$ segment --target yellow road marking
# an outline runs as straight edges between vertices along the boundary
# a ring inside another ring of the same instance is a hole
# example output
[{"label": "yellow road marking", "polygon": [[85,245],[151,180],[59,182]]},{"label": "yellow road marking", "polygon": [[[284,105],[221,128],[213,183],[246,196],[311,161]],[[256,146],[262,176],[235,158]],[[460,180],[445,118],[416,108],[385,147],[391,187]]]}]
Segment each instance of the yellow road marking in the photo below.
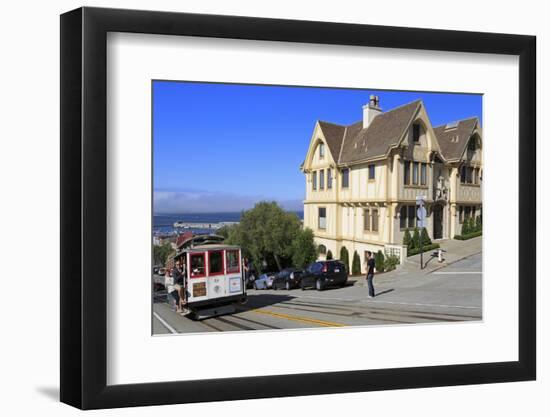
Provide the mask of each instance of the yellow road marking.
[{"label": "yellow road marking", "polygon": [[345,325],[343,324],[313,319],[305,317],[295,316],[275,312],[267,310],[248,310],[258,314],[262,314],[285,319],[293,321],[301,322],[309,324],[316,324],[321,326],[330,327],[345,327]]}]

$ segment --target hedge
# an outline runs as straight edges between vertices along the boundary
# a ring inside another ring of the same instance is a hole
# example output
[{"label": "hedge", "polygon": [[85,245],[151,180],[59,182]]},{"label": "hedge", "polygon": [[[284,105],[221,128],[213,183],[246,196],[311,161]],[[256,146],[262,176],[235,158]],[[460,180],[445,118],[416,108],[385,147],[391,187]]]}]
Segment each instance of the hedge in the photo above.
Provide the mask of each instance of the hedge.
[{"label": "hedge", "polygon": [[[437,243],[433,243],[433,244],[427,246],[423,246],[422,248],[422,252],[426,252],[430,251],[434,249],[437,249],[441,246]],[[411,256],[416,255],[420,253],[420,248],[416,248],[408,251],[407,256]]]},{"label": "hedge", "polygon": [[456,240],[468,240],[472,238],[481,236],[482,235],[482,231],[477,231],[475,232],[470,233],[463,235],[455,235],[454,238]]}]

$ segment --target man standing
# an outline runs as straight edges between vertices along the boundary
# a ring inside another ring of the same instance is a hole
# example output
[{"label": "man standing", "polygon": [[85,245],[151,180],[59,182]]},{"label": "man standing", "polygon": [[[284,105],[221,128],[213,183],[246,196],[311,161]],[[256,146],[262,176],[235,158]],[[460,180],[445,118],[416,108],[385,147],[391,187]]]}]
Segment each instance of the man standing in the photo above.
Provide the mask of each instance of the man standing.
[{"label": "man standing", "polygon": [[368,251],[366,252],[367,256],[366,265],[367,274],[366,278],[368,287],[368,298],[372,298],[375,296],[375,292],[373,284],[374,271],[375,265],[375,261],[372,252]]}]

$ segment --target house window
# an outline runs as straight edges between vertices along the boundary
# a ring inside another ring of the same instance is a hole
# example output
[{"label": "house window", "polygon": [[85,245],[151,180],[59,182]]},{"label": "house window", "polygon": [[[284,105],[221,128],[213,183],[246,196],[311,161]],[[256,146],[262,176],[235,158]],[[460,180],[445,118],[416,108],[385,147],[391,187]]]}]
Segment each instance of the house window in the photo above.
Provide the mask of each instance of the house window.
[{"label": "house window", "polygon": [[325,154],[324,143],[320,143],[319,146],[319,158],[322,159],[324,158]]},{"label": "house window", "polygon": [[409,185],[410,181],[410,161],[404,161],[404,185]]},{"label": "house window", "polygon": [[374,164],[370,164],[368,167],[368,179],[370,180],[374,180],[375,178],[375,166]]},{"label": "house window", "polygon": [[373,232],[377,232],[378,230],[378,209],[372,209],[371,212],[372,226],[372,230]]},{"label": "house window", "polygon": [[420,125],[418,124],[414,124],[413,127],[413,141],[414,143],[418,143],[420,140]]},{"label": "house window", "polygon": [[223,268],[223,251],[212,251],[214,252],[209,252],[209,275],[220,275],[224,273]]},{"label": "house window", "polygon": [[400,210],[400,229],[402,230],[407,228],[407,206],[402,206]]},{"label": "house window", "polygon": [[464,215],[464,219],[469,219],[471,216],[471,208],[470,206],[466,206],[465,209]]},{"label": "house window", "polygon": [[364,212],[364,231],[370,231],[370,214],[369,209],[365,209]]},{"label": "house window", "polygon": [[318,253],[324,255],[327,253],[327,249],[325,245],[321,244],[318,247]]},{"label": "house window", "polygon": [[229,273],[237,272],[236,273],[240,272],[239,257],[239,251],[237,250],[229,250],[227,251],[226,252],[226,271]]},{"label": "house window", "polygon": [[190,259],[191,278],[193,278],[202,277],[206,275],[205,270],[205,256],[204,252],[199,254],[191,254]]},{"label": "house window", "polygon": [[315,190],[317,189],[317,173],[315,170],[312,174],[312,189]]},{"label": "house window", "polygon": [[342,188],[348,188],[349,186],[349,168],[348,170],[347,168],[342,170]]},{"label": "house window", "polygon": [[464,219],[463,207],[461,206],[459,206],[459,223],[462,224]]},{"label": "house window", "polygon": [[410,228],[414,228],[416,224],[416,212],[415,214],[416,209],[415,205],[409,205],[408,208],[408,227]]},{"label": "house window", "polygon": [[319,207],[318,210],[318,228],[321,229],[325,230],[326,228],[326,208],[324,207]]},{"label": "house window", "polygon": [[479,168],[475,168],[474,171],[474,184],[479,184],[479,172],[480,172]]},{"label": "house window", "polygon": [[[409,228],[414,228],[416,225],[416,205],[403,205],[400,210],[400,229],[403,230]],[[376,215],[378,218],[378,209]],[[377,228],[378,230],[378,223],[376,226]]]},{"label": "house window", "polygon": [[418,162],[413,162],[413,170],[412,181],[413,185],[418,185],[418,170],[419,166]]},{"label": "house window", "polygon": [[327,189],[332,189],[332,171],[329,167],[329,169],[327,169]]},{"label": "house window", "polygon": [[319,173],[319,186],[320,190],[324,190],[324,170],[320,170]]},{"label": "house window", "polygon": [[461,168],[460,176],[461,180],[461,183],[466,183],[466,166],[463,165]]},{"label": "house window", "polygon": [[426,185],[427,183],[427,164],[423,164],[425,163],[421,164],[421,177],[420,182],[421,180],[421,185]]},{"label": "house window", "polygon": [[468,143],[468,150],[471,151],[475,151],[476,149],[476,143],[475,138],[471,138]]}]

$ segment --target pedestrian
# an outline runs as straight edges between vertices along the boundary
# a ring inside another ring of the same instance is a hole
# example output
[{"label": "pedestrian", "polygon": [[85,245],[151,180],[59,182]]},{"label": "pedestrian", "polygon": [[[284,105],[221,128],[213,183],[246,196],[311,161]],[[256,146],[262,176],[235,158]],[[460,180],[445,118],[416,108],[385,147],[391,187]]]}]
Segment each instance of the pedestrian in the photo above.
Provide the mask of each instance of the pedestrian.
[{"label": "pedestrian", "polygon": [[366,271],[366,279],[368,287],[368,298],[372,298],[375,296],[375,292],[373,284],[375,261],[372,252],[368,251],[366,253],[367,255],[367,259],[365,263]]}]

